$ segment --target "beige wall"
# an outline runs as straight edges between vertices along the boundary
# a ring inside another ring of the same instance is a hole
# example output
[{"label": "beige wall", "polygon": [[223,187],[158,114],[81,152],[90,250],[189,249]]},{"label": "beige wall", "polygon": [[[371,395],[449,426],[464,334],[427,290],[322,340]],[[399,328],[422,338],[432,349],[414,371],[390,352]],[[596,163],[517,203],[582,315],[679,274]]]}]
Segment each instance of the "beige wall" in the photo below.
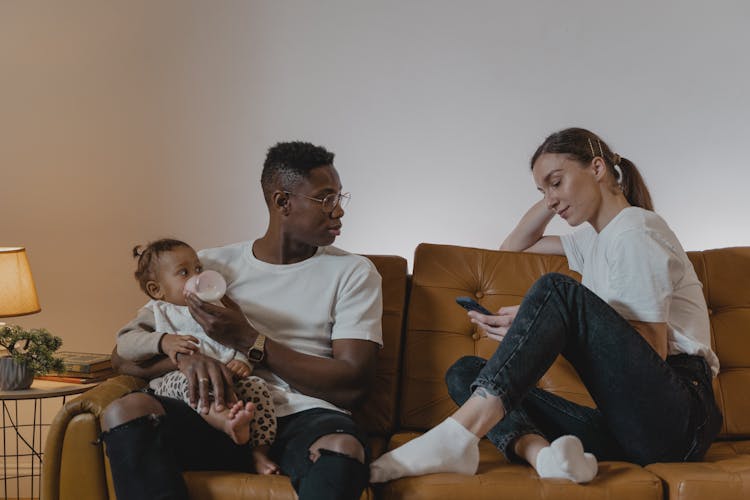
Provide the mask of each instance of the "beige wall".
[{"label": "beige wall", "polygon": [[67,350],[110,351],[115,331],[145,300],[132,278],[131,246],[170,234],[201,248],[254,237],[263,231],[267,219],[257,186],[265,148],[281,139],[306,139],[333,148],[345,187],[354,193],[339,245],[357,252],[411,255],[419,241],[495,247],[537,195],[525,165],[530,154],[547,133],[564,126],[584,124],[602,133],[619,153],[637,162],[650,185],[658,207],[690,250],[750,243],[745,197],[750,180],[745,143],[750,135],[750,70],[746,62],[750,36],[744,25],[750,12],[747,2],[652,2],[326,1],[2,1],[0,10],[0,245],[27,246],[44,311],[17,321],[28,326],[44,326],[64,338]]}]

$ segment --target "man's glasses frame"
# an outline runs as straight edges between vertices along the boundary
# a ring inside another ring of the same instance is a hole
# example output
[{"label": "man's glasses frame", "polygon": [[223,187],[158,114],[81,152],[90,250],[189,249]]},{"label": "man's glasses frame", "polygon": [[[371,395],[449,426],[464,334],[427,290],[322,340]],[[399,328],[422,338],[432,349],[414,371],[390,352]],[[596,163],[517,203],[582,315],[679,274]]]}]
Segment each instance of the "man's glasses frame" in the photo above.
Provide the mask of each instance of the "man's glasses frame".
[{"label": "man's glasses frame", "polygon": [[345,193],[331,193],[322,198],[316,198],[304,194],[284,191],[285,194],[290,195],[299,196],[320,203],[322,210],[326,213],[332,213],[338,205],[343,209],[347,206],[351,198],[351,194],[347,192]]}]

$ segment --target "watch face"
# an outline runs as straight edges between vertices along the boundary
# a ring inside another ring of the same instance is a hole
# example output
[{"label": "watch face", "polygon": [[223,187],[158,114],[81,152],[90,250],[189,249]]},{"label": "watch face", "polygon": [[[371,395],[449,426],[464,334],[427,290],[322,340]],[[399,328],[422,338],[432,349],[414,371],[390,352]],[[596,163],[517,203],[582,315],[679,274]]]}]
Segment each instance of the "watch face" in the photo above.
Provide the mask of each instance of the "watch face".
[{"label": "watch face", "polygon": [[263,360],[264,354],[265,353],[261,350],[256,348],[252,348],[248,353],[248,359],[253,363],[258,363]]}]

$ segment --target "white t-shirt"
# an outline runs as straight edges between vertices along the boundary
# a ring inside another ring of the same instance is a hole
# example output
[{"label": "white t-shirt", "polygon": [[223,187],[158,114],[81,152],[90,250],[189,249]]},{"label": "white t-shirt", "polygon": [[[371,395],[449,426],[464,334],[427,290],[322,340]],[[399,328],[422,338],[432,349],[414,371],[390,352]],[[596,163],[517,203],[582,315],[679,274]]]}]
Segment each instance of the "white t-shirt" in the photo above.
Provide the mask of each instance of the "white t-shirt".
[{"label": "white t-shirt", "polygon": [[[191,315],[187,306],[181,306],[159,300],[150,300],[139,312],[139,317],[148,316],[150,322],[153,326],[153,331],[147,331],[135,329],[119,334],[117,340],[117,350],[119,355],[125,359],[136,361],[146,360],[158,354],[158,346],[161,336],[165,333],[195,336],[199,340],[198,347],[200,353],[215,359],[225,364],[234,359],[250,364],[244,353],[239,352],[232,348],[228,347],[209,337]],[[158,377],[149,382],[150,387],[157,389],[161,383],[162,377]]]},{"label": "white t-shirt", "polygon": [[[151,309],[154,313],[156,332],[163,332],[195,336],[201,342],[198,344],[199,352],[220,361],[225,364],[235,358],[249,365],[249,362],[243,353],[239,353],[234,349],[226,346],[208,336],[191,315],[187,306],[179,306],[168,302],[151,300],[145,307]],[[157,353],[150,353],[150,357]]]},{"label": "white t-shirt", "polygon": [[[352,254],[331,246],[319,248],[313,257],[294,264],[276,265],[260,261],[252,254],[252,241],[199,251],[199,257],[204,267],[221,273],[227,281],[227,295],[237,302],[255,328],[269,338],[298,352],[315,356],[332,358],[332,341],[339,339],[359,339],[372,341],[382,346],[382,301],[381,278],[373,264],[364,257]],[[254,373],[266,380],[272,393],[277,416],[282,416],[317,407],[345,411],[326,401],[302,394],[264,366],[259,366]]]},{"label": "white t-shirt", "polygon": [[627,320],[667,324],[668,354],[686,353],[703,356],[711,367],[714,376],[719,372],[719,361],[710,346],[710,323],[701,284],[688,257],[674,234],[663,219],[653,212],[636,207],[629,207],[622,210],[598,233],[589,225],[570,234],[560,237],[570,268],[582,275],[582,283],[610,305]]}]

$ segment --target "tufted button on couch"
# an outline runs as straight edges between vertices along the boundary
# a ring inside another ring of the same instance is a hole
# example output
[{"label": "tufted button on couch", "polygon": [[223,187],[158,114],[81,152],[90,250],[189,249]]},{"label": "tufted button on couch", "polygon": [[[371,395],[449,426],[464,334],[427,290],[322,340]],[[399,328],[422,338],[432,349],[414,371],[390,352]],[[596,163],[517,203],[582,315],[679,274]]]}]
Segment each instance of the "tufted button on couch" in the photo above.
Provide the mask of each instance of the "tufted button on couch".
[{"label": "tufted button on couch", "polygon": [[[379,353],[377,380],[368,400],[355,413],[355,417],[370,433],[373,456],[406,442],[438,423],[455,410],[443,380],[447,368],[459,357],[471,354],[489,358],[497,343],[479,336],[461,308],[454,303],[455,296],[470,294],[491,310],[518,303],[534,281],[547,272],[559,272],[576,277],[562,257],[487,250],[425,243],[416,249],[412,278],[408,279],[406,261],[398,256],[369,256],[383,277],[384,308],[383,323],[385,347]],[[367,489],[362,498],[405,499],[607,499],[750,500],[750,381],[750,247],[690,252],[689,256],[703,285],[711,316],[713,346],[723,367],[715,382],[716,399],[725,418],[719,441],[713,445],[702,463],[658,463],[642,467],[624,462],[602,462],[596,479],[585,486],[562,480],[540,480],[531,467],[508,463],[486,439],[480,442],[481,461],[477,475],[437,474],[402,479]],[[142,380],[120,375],[67,403],[56,416],[47,436],[42,475],[42,499],[51,500],[114,499],[107,460],[101,445],[96,443],[101,411],[114,399],[146,384]],[[280,476],[260,476],[242,473],[198,471],[184,474],[192,498],[225,500],[251,498],[288,499],[297,498],[287,478]],[[540,381],[539,386],[579,403],[594,407],[594,403],[568,362],[560,357]]]}]

